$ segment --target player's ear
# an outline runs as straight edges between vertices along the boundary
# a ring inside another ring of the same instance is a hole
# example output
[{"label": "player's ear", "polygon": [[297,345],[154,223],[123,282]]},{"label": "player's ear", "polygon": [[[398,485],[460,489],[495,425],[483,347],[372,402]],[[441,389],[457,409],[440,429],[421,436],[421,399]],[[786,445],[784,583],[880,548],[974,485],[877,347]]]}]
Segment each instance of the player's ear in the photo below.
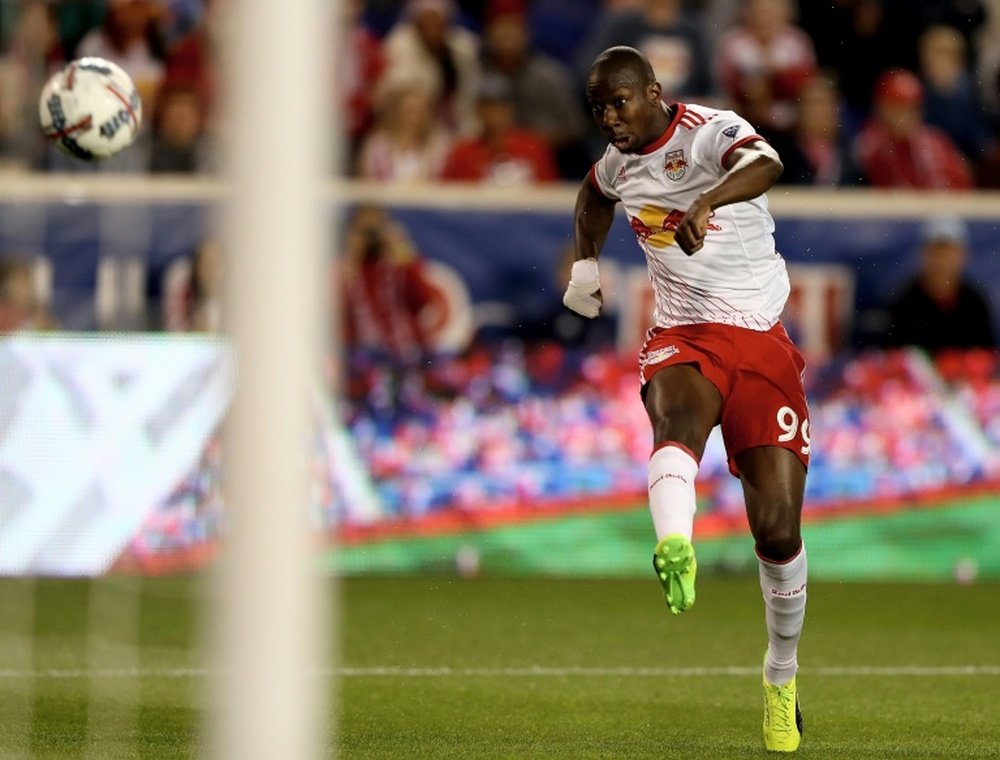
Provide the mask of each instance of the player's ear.
[{"label": "player's ear", "polygon": [[661,100],[662,90],[660,83],[655,80],[647,86],[647,95],[650,103],[656,104]]}]

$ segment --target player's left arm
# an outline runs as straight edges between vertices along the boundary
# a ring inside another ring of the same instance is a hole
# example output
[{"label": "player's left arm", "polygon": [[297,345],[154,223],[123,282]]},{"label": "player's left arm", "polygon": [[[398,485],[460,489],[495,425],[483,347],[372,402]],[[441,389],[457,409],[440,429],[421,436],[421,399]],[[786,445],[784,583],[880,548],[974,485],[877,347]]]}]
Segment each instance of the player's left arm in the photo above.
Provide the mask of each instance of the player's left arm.
[{"label": "player's left arm", "polygon": [[692,255],[703,246],[710,216],[713,210],[722,206],[755,198],[766,192],[781,175],[783,165],[776,151],[765,140],[756,140],[733,150],[726,158],[725,173],[716,184],[697,198],[687,210],[676,231],[675,241],[687,255]]}]

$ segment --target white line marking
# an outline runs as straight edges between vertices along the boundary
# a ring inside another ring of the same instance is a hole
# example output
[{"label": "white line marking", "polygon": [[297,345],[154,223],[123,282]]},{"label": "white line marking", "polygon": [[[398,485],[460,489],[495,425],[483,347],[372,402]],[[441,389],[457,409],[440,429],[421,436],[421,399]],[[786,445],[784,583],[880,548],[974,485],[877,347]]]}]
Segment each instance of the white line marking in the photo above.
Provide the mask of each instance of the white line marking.
[{"label": "white line marking", "polygon": [[[738,677],[760,675],[760,666],[690,667],[558,667],[535,666],[507,668],[399,667],[347,667],[316,669],[316,675],[327,677],[356,678],[446,678],[464,677],[479,678],[570,677],[594,678],[599,677],[643,678],[696,677]],[[186,668],[57,669],[0,669],[0,680],[29,679],[101,679],[156,678],[173,679],[214,677],[220,675],[220,669]],[[901,677],[1000,676],[1000,665],[957,665],[953,666],[856,666],[799,668],[803,675],[821,677]]]}]

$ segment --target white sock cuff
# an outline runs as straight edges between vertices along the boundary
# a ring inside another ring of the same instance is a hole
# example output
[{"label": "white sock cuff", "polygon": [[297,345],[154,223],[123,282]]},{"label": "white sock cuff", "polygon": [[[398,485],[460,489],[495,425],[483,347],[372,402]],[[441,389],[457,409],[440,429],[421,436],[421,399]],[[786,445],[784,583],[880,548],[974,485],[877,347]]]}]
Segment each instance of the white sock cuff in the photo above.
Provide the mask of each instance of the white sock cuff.
[{"label": "white sock cuff", "polygon": [[807,558],[804,543],[802,543],[797,553],[791,558],[783,562],[775,562],[758,555],[758,559],[761,572],[768,578],[777,582],[792,580],[805,571],[807,564]]},{"label": "white sock cuff", "polygon": [[698,459],[690,449],[682,444],[670,441],[659,444],[654,450],[650,457],[649,464],[650,471],[657,470],[657,471],[668,470],[689,476],[693,479],[697,474],[700,465]]}]

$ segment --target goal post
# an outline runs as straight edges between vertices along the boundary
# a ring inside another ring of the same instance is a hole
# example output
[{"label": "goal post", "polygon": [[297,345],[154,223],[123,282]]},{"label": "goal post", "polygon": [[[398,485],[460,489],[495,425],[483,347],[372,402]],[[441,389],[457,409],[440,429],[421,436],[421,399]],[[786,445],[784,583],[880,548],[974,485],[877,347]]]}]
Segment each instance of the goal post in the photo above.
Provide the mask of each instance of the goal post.
[{"label": "goal post", "polygon": [[319,356],[324,255],[329,252],[330,209],[324,207],[321,185],[329,171],[333,134],[327,109],[333,90],[330,55],[334,24],[341,19],[337,0],[231,0],[226,21],[231,38],[225,51],[224,82],[228,103],[224,141],[227,187],[222,204],[222,236],[228,255],[226,320],[236,353],[237,377],[234,400],[225,431],[225,490],[230,525],[219,568],[212,660],[221,665],[210,729],[213,756],[229,760],[302,760],[328,755],[323,741],[324,695],[329,683],[317,674],[323,672],[325,618],[317,563],[311,562],[307,520],[310,399],[320,367]]}]

